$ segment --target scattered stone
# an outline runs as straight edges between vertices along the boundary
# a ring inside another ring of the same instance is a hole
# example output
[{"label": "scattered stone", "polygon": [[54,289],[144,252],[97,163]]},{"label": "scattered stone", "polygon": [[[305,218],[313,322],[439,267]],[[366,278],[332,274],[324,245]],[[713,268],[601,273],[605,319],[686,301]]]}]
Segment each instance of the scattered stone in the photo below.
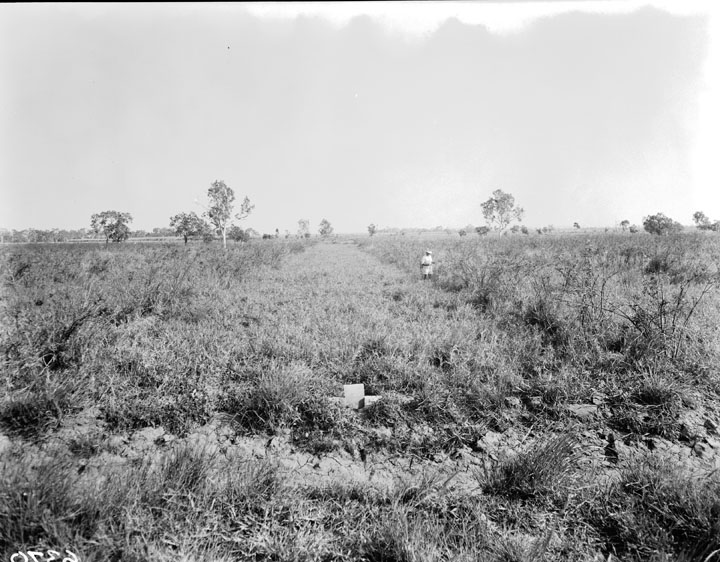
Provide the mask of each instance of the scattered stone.
[{"label": "scattered stone", "polygon": [[704,455],[706,450],[705,446],[701,443],[697,442],[692,445],[691,450],[693,454],[702,459]]},{"label": "scattered stone", "polygon": [[566,408],[573,416],[581,420],[586,421],[591,419],[597,415],[598,410],[598,406],[594,404],[569,404]]},{"label": "scattered stone", "polygon": [[527,405],[530,410],[534,411],[543,409],[544,403],[542,396],[533,396],[528,399]]},{"label": "scattered stone", "polygon": [[604,449],[605,456],[608,462],[615,464],[617,464],[619,460],[619,456],[614,435],[612,432],[607,435],[607,444]]},{"label": "scattered stone", "polygon": [[107,442],[107,447],[112,451],[119,451],[126,443],[125,439],[119,435],[114,435],[109,438]]},{"label": "scattered stone", "polygon": [[0,455],[4,454],[5,452],[10,450],[12,445],[11,439],[1,433],[0,435]]},{"label": "scattered stone", "polygon": [[504,400],[506,407],[511,408],[518,408],[521,406],[521,402],[520,398],[513,396],[507,396]]},{"label": "scattered stone", "polygon": [[392,431],[390,428],[384,427],[380,427],[378,428],[374,428],[372,431],[378,439],[388,439],[392,438]]},{"label": "scattered stone", "polygon": [[681,422],[679,425],[679,439],[684,441],[691,442],[695,442],[700,436],[693,429],[689,424],[685,422]]},{"label": "scattered stone", "polygon": [[165,434],[165,430],[161,427],[147,427],[135,433],[133,437],[135,439],[142,439],[148,442],[154,442]]},{"label": "scattered stone", "polygon": [[220,449],[216,436],[212,434],[209,435],[201,432],[196,432],[189,435],[186,440],[187,444],[195,448],[195,450],[200,451],[207,455],[215,455]]},{"label": "scattered stone", "polygon": [[165,445],[174,441],[177,439],[175,435],[169,434],[164,434],[154,442],[158,445]]},{"label": "scattered stone", "polygon": [[476,448],[486,452],[497,449],[500,443],[503,436],[501,433],[496,432],[492,431],[488,431],[483,437],[476,442]]},{"label": "scattered stone", "polygon": [[713,421],[708,418],[705,418],[703,424],[709,435],[718,435],[718,431],[717,426]]}]

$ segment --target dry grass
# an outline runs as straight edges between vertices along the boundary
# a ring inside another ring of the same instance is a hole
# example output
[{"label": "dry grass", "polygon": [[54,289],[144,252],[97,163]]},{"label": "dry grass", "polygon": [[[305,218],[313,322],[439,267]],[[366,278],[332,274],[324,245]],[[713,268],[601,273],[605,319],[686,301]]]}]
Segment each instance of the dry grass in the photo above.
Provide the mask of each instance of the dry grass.
[{"label": "dry grass", "polygon": [[[434,239],[437,273],[432,283],[420,283],[417,261],[428,241],[422,239],[373,237],[360,245],[277,241],[235,245],[226,253],[212,246],[114,246],[102,250],[60,245],[3,249],[0,431],[12,441],[2,454],[0,489],[0,550],[4,556],[21,549],[75,547],[85,560],[579,560],[612,554],[624,560],[705,560],[717,547],[720,489],[713,478],[691,479],[653,455],[622,455],[619,465],[603,466],[602,444],[587,437],[614,431],[639,451],[650,437],[688,448],[684,415],[696,408],[713,416],[718,390],[718,241],[712,235],[657,238],[629,236]],[[366,476],[358,482],[305,483],[272,455],[274,442],[321,460],[334,454]],[[355,415],[336,404],[344,384],[358,382],[384,398],[373,408]],[[231,434],[225,445],[203,447],[183,438],[221,418]],[[412,459],[390,485],[370,479],[377,462]],[[140,449],[132,437],[144,427],[162,428],[167,438]],[[251,435],[268,439],[266,459],[258,459],[239,445]],[[475,473],[474,486],[455,488],[447,474]],[[568,405],[595,403],[596,414],[574,419]]]}]

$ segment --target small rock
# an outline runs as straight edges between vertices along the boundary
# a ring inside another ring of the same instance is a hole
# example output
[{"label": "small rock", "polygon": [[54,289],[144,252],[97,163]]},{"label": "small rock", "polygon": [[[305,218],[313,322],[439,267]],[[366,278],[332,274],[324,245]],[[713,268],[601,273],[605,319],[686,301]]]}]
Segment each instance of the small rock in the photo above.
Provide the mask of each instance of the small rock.
[{"label": "small rock", "polygon": [[567,404],[567,410],[575,417],[581,420],[588,420],[596,416],[598,410],[598,406],[593,404]]},{"label": "small rock", "polygon": [[701,459],[704,455],[705,451],[705,446],[701,443],[697,443],[693,444],[692,449],[692,453]]},{"label": "small rock", "polygon": [[506,407],[511,408],[519,408],[521,404],[521,402],[520,398],[513,396],[507,396],[504,400]]},{"label": "small rock", "polygon": [[717,425],[711,420],[709,418],[705,418],[703,424],[708,433],[709,434],[713,435],[717,435],[718,433]]},{"label": "small rock", "polygon": [[543,409],[544,405],[543,397],[539,396],[533,396],[528,399],[527,405],[529,409],[534,411]]},{"label": "small rock", "polygon": [[384,427],[378,427],[380,428],[375,428],[372,430],[376,437],[380,438],[381,439],[388,439],[392,438],[392,431],[390,428]]},{"label": "small rock", "polygon": [[605,456],[608,462],[615,464],[617,464],[619,459],[619,455],[616,444],[616,441],[613,433],[609,433],[607,436],[607,443],[604,449]]},{"label": "small rock", "polygon": [[685,441],[689,442],[693,442],[697,440],[699,436],[692,428],[692,427],[685,422],[679,423],[679,439]]},{"label": "small rock", "polygon": [[6,436],[2,434],[0,434],[0,455],[11,449],[12,443],[10,439]]},{"label": "small rock", "polygon": [[170,434],[164,434],[154,442],[158,445],[164,445],[176,440],[177,439],[174,435]]},{"label": "small rock", "polygon": [[165,434],[164,428],[160,427],[146,427],[138,432],[133,436],[136,438],[143,439],[149,442],[154,442]]},{"label": "small rock", "polygon": [[496,449],[499,445],[502,438],[502,434],[497,432],[492,431],[488,431],[483,437],[476,442],[476,448],[480,450],[487,451],[490,449]]},{"label": "small rock", "polygon": [[121,449],[125,445],[126,441],[122,436],[118,435],[114,435],[109,438],[107,442],[108,448],[113,451],[117,451]]}]

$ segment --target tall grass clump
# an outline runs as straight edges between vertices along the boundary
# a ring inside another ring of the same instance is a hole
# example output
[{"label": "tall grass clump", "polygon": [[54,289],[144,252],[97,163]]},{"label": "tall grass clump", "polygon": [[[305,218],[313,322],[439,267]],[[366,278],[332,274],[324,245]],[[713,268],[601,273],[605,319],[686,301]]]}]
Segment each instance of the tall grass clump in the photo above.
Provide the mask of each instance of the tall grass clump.
[{"label": "tall grass clump", "polygon": [[567,493],[567,489],[577,468],[577,448],[579,444],[576,436],[572,434],[565,434],[535,444],[529,449],[501,462],[487,475],[478,475],[485,492],[513,499],[540,499],[552,496],[564,500]]},{"label": "tall grass clump", "polygon": [[329,432],[335,430],[342,422],[343,412],[338,405],[329,400],[332,393],[332,388],[315,375],[307,366],[301,364],[279,365],[270,365],[266,370],[238,379],[219,399],[219,408],[230,415],[236,424],[243,428],[273,433],[282,430],[291,430],[302,434],[311,431]]},{"label": "tall grass clump", "polygon": [[587,489],[574,515],[588,524],[597,532],[600,546],[604,552],[628,561],[655,560],[712,560],[720,547],[720,482],[715,474],[701,477],[687,475],[684,468],[671,460],[653,456],[639,456],[620,470],[619,478],[603,488]]}]

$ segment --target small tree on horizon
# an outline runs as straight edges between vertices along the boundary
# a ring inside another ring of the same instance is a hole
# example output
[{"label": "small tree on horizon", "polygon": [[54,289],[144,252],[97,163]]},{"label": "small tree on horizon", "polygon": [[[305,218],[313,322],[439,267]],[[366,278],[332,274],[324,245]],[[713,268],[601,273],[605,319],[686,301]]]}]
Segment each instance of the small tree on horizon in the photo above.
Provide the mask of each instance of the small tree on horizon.
[{"label": "small tree on horizon", "polygon": [[703,230],[709,229],[711,222],[709,218],[701,211],[698,211],[693,214],[693,219],[695,223],[697,228]]},{"label": "small tree on horizon", "polygon": [[240,227],[236,225],[232,225],[228,230],[228,237],[232,240],[236,242],[244,242],[249,241],[250,237],[248,233]]},{"label": "small tree on horizon", "polygon": [[234,191],[221,180],[215,180],[208,190],[208,196],[210,200],[210,206],[205,214],[209,219],[218,232],[222,235],[223,247],[226,248],[227,229],[232,215],[233,205],[235,198]]},{"label": "small tree on horizon", "polygon": [[720,231],[720,221],[712,222],[702,211],[698,211],[693,214],[693,219],[695,223],[697,228],[700,230]]},{"label": "small tree on horizon", "polygon": [[189,236],[196,236],[201,235],[210,228],[208,224],[194,212],[188,213],[179,213],[170,218],[170,228],[172,228],[175,234],[183,237],[185,246],[187,244]]},{"label": "small tree on horizon", "polygon": [[666,216],[662,213],[657,213],[657,214],[644,217],[643,222],[643,227],[648,233],[658,235],[666,235],[678,232],[680,232],[683,228],[681,224]]},{"label": "small tree on horizon", "polygon": [[496,230],[504,231],[510,223],[516,220],[521,223],[524,213],[524,209],[520,207],[516,207],[514,196],[499,189],[493,192],[491,197],[481,205],[483,215],[488,225]]},{"label": "small tree on horizon", "polygon": [[625,231],[629,228],[630,224],[630,221],[626,219],[622,221],[621,221],[620,225],[623,231]]},{"label": "small tree on horizon", "polygon": [[333,228],[331,224],[327,219],[323,218],[320,223],[319,228],[319,232],[321,236],[326,237],[333,233]]},{"label": "small tree on horizon", "polygon": [[298,222],[298,236],[301,238],[310,238],[310,223],[308,219],[300,219]]},{"label": "small tree on horizon", "polygon": [[580,230],[579,229],[581,228],[578,222],[574,222],[573,224],[573,228]]},{"label": "small tree on horizon", "polygon": [[118,243],[128,239],[130,235],[130,230],[127,224],[133,221],[132,214],[111,210],[91,215],[91,229],[97,234],[103,233],[107,245],[111,241]]},{"label": "small tree on horizon", "polygon": [[374,236],[377,230],[376,224],[372,223],[367,227],[368,229],[369,235],[370,237]]}]

